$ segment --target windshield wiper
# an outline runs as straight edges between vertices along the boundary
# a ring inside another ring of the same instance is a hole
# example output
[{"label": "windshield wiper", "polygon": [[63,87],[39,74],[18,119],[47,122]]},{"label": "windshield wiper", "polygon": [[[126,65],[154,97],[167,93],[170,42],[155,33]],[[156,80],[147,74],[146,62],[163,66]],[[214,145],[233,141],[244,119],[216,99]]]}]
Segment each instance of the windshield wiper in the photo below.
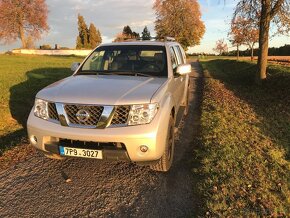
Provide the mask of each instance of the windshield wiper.
[{"label": "windshield wiper", "polygon": [[88,71],[80,71],[80,72],[76,74],[76,76],[79,75],[131,75],[138,76],[149,77],[153,77],[153,76],[148,74],[136,72],[126,72],[110,71],[103,71],[92,70]]},{"label": "windshield wiper", "polygon": [[131,75],[138,76],[149,77],[153,77],[152,75],[136,72],[115,72],[112,74],[121,75]]},{"label": "windshield wiper", "polygon": [[86,71],[81,71],[75,75],[113,75],[113,73],[104,71],[94,70],[90,70]]}]

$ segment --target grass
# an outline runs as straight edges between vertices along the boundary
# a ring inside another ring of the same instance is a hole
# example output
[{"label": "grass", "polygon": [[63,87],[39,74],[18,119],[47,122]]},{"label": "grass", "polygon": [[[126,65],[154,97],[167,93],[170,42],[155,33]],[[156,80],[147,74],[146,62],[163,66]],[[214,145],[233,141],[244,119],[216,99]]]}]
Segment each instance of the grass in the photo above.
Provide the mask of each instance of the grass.
[{"label": "grass", "polygon": [[290,130],[290,68],[274,65],[269,66],[268,70],[269,74],[267,81],[261,86],[254,85],[255,67],[252,63],[232,60],[208,60],[201,63],[208,77],[205,83],[202,107],[200,147],[195,152],[195,162],[194,175],[200,178],[198,192],[202,200],[200,216],[242,217],[258,217],[262,216],[285,217],[290,214],[290,164],[289,160]]},{"label": "grass", "polygon": [[4,151],[20,143],[23,138],[25,138],[26,134],[25,128],[28,115],[34,102],[34,98],[37,92],[44,87],[54,82],[71,74],[70,67],[71,63],[81,61],[82,59],[78,57],[63,57],[16,55],[0,55],[0,103],[0,112],[1,116],[0,123],[0,157]]}]

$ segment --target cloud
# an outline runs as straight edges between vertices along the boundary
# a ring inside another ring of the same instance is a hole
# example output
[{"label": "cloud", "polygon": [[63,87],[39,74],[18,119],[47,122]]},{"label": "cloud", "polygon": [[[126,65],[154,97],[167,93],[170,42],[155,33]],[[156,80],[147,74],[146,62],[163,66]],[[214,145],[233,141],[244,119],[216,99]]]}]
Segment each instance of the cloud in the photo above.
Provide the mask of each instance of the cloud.
[{"label": "cloud", "polygon": [[78,33],[77,26],[77,15],[80,14],[84,17],[87,24],[94,23],[96,27],[100,30],[104,42],[108,42],[112,41],[117,33],[122,31],[122,30],[125,25],[129,25],[133,31],[141,33],[144,27],[147,26],[153,35],[154,33],[154,26],[155,14],[152,8],[154,0],[121,0],[123,1],[115,0],[101,0],[97,1],[93,0],[65,0],[61,1],[55,0],[46,0],[50,10],[48,22],[50,26],[54,31],[52,34],[51,30],[48,35],[38,42],[40,44],[45,43],[60,44],[61,46],[74,47],[76,38]]},{"label": "cloud", "polygon": [[[76,38],[78,34],[77,17],[79,13],[84,16],[87,24],[94,23],[96,27],[100,30],[104,42],[111,42],[117,33],[122,31],[124,25],[129,25],[133,31],[141,33],[144,27],[147,26],[153,37],[154,33],[154,21],[156,16],[152,8],[154,0],[68,0],[46,0],[49,10],[48,22],[50,26],[50,31],[46,34],[44,34],[42,40],[36,42],[36,46],[43,44],[58,44],[61,46],[75,48]],[[202,12],[202,17],[206,26],[206,32],[200,46],[196,46],[193,50],[211,52],[216,40],[223,38],[227,39],[227,33],[229,29],[229,23],[233,13],[233,10],[237,0],[225,0],[225,5],[223,0],[199,0]],[[288,39],[276,37],[270,41],[270,45],[284,45]],[[0,45],[0,50],[5,51],[9,49],[15,48],[20,46],[19,41],[11,45],[5,46]]]}]

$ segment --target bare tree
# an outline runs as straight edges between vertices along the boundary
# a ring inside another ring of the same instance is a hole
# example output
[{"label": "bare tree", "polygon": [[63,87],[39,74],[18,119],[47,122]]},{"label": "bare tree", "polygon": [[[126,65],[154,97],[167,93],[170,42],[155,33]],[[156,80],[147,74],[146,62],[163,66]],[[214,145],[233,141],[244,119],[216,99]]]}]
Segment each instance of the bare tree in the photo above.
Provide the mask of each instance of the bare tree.
[{"label": "bare tree", "polygon": [[266,74],[268,53],[269,39],[270,26],[271,22],[275,24],[279,33],[283,34],[285,33],[289,33],[290,29],[290,0],[240,0],[237,5],[235,11],[234,16],[241,16],[246,18],[254,22],[259,21],[259,43],[258,66],[257,77],[260,81],[266,79]]}]

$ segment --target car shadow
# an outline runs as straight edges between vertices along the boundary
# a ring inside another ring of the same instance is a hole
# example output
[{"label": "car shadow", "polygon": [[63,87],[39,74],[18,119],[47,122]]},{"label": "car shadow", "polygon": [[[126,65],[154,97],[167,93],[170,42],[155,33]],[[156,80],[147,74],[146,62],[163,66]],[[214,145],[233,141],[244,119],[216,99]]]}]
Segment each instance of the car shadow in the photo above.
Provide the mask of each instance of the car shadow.
[{"label": "car shadow", "polygon": [[67,68],[41,68],[30,71],[26,73],[27,77],[27,80],[14,86],[10,88],[10,98],[9,105],[12,117],[20,124],[26,129],[26,122],[31,109],[33,106],[35,97],[38,91],[52,83],[70,75],[71,71]]},{"label": "car shadow", "polygon": [[9,106],[11,115],[23,128],[7,134],[0,137],[0,155],[6,149],[13,146],[18,144],[25,138],[26,132],[26,122],[29,115],[30,111],[33,106],[35,97],[38,91],[50,84],[72,74],[69,68],[41,68],[26,72],[27,80],[15,85],[10,88],[10,93]]}]

